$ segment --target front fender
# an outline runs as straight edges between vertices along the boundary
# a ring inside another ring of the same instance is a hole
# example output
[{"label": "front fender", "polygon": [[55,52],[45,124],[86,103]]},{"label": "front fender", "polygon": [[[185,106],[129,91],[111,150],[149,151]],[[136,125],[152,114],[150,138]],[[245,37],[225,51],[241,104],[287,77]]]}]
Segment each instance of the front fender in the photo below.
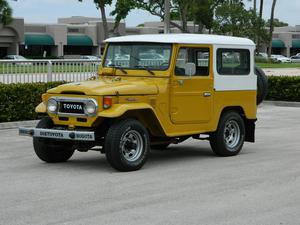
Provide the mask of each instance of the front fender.
[{"label": "front fender", "polygon": [[122,116],[122,115],[128,111],[133,110],[147,109],[151,109],[154,112],[153,108],[148,104],[144,103],[132,103],[130,104],[116,104],[114,105],[109,109],[99,112],[98,115],[99,117],[110,118],[114,118]]},{"label": "front fender", "polygon": [[41,103],[35,108],[35,112],[41,114],[47,113],[47,108],[45,103],[43,102]]}]

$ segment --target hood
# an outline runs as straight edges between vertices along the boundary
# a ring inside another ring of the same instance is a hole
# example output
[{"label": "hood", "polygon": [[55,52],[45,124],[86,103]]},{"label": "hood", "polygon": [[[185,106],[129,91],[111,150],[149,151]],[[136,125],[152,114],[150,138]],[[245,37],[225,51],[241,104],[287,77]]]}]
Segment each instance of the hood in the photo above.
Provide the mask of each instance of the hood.
[{"label": "hood", "polygon": [[80,82],[72,83],[61,85],[55,88],[48,90],[48,93],[53,94],[76,94],[95,95],[93,96],[102,95],[117,95],[115,94],[124,95],[147,95],[158,94],[158,89],[156,85],[153,81],[153,79],[147,78],[125,77],[127,78],[121,77],[114,77],[101,77],[97,80],[95,80]]}]

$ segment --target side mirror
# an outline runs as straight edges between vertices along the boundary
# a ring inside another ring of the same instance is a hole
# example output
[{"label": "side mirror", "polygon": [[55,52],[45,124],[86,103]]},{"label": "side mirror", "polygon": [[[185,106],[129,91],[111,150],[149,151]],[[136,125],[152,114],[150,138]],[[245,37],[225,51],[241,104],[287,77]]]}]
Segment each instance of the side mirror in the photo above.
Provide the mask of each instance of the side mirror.
[{"label": "side mirror", "polygon": [[192,76],[194,76],[196,73],[196,67],[195,63],[186,63],[185,68],[185,75]]}]

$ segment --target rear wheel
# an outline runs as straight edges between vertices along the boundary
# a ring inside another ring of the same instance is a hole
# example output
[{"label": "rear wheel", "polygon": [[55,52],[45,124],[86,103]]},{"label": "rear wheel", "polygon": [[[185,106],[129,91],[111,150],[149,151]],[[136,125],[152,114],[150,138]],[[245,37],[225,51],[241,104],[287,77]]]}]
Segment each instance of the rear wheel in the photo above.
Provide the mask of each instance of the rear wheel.
[{"label": "rear wheel", "polygon": [[140,169],[143,166],[147,159],[150,148],[149,140],[149,136],[147,131],[143,125],[139,121],[132,119],[128,119],[117,122],[110,127],[105,138],[105,147],[106,157],[111,166],[116,169],[120,171],[132,171]]},{"label": "rear wheel", "polygon": [[[43,161],[50,163],[64,162],[68,160],[73,155],[74,151],[73,146],[57,142],[58,141],[42,138],[34,137],[33,140],[34,149],[37,156]],[[48,117],[45,117],[40,120],[37,126],[37,128],[42,128],[49,129],[53,128],[53,124],[52,120]]]},{"label": "rear wheel", "polygon": [[244,121],[238,113],[233,111],[229,111],[224,113],[221,118],[216,132],[212,133],[210,136],[210,144],[214,153],[220,156],[233,156],[238,154],[241,150],[243,146],[245,139],[245,128]]}]

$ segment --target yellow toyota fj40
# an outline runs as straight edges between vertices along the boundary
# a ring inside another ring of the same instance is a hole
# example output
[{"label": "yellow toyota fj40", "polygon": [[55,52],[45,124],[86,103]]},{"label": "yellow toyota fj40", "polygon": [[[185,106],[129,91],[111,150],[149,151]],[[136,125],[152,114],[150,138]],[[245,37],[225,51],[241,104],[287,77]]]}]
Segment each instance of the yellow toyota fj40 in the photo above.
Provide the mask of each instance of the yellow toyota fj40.
[{"label": "yellow toyota fj40", "polygon": [[120,171],[130,171],[140,169],[147,160],[150,149],[165,149],[172,143],[177,144],[191,137],[200,140],[209,140],[214,153],[220,156],[233,156],[239,153],[245,141],[254,142],[257,105],[263,100],[266,94],[266,77],[260,69],[255,68],[254,61],[255,44],[250,39],[224,36],[185,34],[171,34],[167,35],[145,35],[117,37],[106,40],[106,46],[98,77],[94,80],[65,84],[47,91],[42,97],[43,102],[35,108],[37,113],[44,116],[35,128],[19,128],[20,135],[28,135],[33,137],[34,150],[40,159],[50,163],[67,161],[73,154],[75,150],[81,151],[96,150],[106,154],[107,159],[111,166]]}]

